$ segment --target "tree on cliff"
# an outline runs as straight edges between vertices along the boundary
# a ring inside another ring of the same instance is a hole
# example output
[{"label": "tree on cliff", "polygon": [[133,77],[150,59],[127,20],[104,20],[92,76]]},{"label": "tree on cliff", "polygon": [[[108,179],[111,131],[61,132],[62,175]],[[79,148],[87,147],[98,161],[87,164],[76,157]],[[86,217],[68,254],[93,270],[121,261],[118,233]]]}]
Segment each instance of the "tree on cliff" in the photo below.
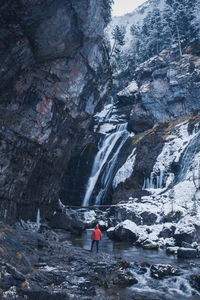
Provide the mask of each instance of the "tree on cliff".
[{"label": "tree on cliff", "polygon": [[[199,25],[199,13],[197,13],[200,6],[200,0],[194,0],[191,4],[191,0],[166,0],[163,5],[161,10],[158,6],[157,1],[153,2],[153,9],[149,11],[144,19],[141,27],[137,26],[134,23],[131,27],[130,30],[133,37],[133,41],[132,46],[134,44],[133,55],[138,62],[142,62],[152,56],[157,54],[164,49],[172,50],[172,45],[174,50],[176,47],[179,52],[180,57],[182,57],[182,51],[183,45],[189,44],[194,33],[194,27],[196,26],[196,32]],[[199,5],[196,4],[196,19],[195,26],[191,23],[194,17],[194,8],[197,1]]]},{"label": "tree on cliff", "polygon": [[125,44],[125,27],[117,25],[113,30],[112,33],[112,38],[114,41],[110,54],[111,60],[111,64],[113,71],[115,71],[119,68],[122,68],[123,66],[123,59],[121,55],[121,49]]},{"label": "tree on cliff", "polygon": [[112,34],[112,38],[114,41],[114,42],[111,52],[110,56],[111,56],[116,52],[120,51],[120,47],[124,45],[125,43],[125,29],[122,25],[120,28],[117,24],[116,27],[113,29]]}]

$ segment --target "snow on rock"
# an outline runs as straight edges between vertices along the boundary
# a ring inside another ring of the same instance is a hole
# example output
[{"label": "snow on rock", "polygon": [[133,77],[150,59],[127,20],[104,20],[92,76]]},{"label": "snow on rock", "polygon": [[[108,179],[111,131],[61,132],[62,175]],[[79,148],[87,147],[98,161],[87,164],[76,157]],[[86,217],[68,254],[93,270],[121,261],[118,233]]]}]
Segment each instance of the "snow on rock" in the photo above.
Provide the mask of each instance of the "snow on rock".
[{"label": "snow on rock", "polygon": [[84,221],[83,219],[84,223],[86,223],[88,225],[94,223],[96,220],[97,216],[95,211],[93,210],[88,210],[90,211],[85,211],[83,215],[84,217]]},{"label": "snow on rock", "polygon": [[130,177],[133,171],[134,165],[135,160],[136,156],[135,152],[136,148],[134,148],[132,152],[128,157],[124,165],[119,169],[114,178],[113,183],[113,188],[116,188],[119,183],[121,182],[125,182],[126,179]]},{"label": "snow on rock", "polygon": [[[165,189],[173,182],[174,178],[174,174],[171,172],[169,172],[170,167],[173,162],[178,162],[182,154],[185,150],[187,146],[198,133],[194,133],[189,136],[188,129],[188,121],[183,122],[175,127],[170,135],[166,137],[166,141],[162,151],[158,157],[156,162],[153,168],[150,179],[144,179],[144,184],[143,189],[150,189],[163,188]],[[162,192],[158,189],[158,193]]]},{"label": "snow on rock", "polygon": [[117,96],[125,96],[129,97],[130,96],[134,93],[138,91],[138,86],[136,81],[134,80],[130,82],[129,85],[119,92],[118,92]]}]

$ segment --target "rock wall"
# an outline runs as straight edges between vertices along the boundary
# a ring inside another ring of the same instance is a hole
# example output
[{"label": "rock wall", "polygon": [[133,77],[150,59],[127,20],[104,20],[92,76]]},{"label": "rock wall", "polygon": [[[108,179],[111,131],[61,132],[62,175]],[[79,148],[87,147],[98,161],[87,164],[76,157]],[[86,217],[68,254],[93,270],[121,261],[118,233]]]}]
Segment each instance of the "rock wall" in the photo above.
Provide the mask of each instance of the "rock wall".
[{"label": "rock wall", "polygon": [[[126,71],[127,76],[125,76],[124,85],[122,89],[122,81],[123,83],[122,73],[115,81],[116,102],[118,102],[119,112],[123,109],[129,122],[129,130],[130,130],[137,134],[151,128],[159,122],[162,122],[166,120],[174,120],[182,116],[196,113],[200,110],[199,99],[200,80],[199,73],[200,59],[199,54],[194,54],[193,46],[190,47],[184,50],[185,53],[181,59],[177,55],[164,50],[157,56],[153,57],[137,67],[135,71],[132,72],[132,76],[130,75],[131,71]],[[193,45],[196,49],[199,45]],[[129,82],[127,84],[127,78],[129,78]],[[131,66],[127,69],[131,70]]]},{"label": "rock wall", "polygon": [[70,0],[20,0],[1,1],[0,16],[0,59],[1,63],[0,73],[1,77],[0,88],[0,117],[1,121],[0,134],[1,138],[0,147],[0,215],[3,220],[12,221],[19,217],[35,219],[38,207],[41,211],[42,217],[49,217],[56,207],[61,184],[62,178],[68,166],[69,159],[87,144],[93,138],[89,129],[92,116],[97,106],[102,104],[111,87],[110,71],[106,51],[102,41],[107,13],[104,0],[84,0],[80,1]]}]

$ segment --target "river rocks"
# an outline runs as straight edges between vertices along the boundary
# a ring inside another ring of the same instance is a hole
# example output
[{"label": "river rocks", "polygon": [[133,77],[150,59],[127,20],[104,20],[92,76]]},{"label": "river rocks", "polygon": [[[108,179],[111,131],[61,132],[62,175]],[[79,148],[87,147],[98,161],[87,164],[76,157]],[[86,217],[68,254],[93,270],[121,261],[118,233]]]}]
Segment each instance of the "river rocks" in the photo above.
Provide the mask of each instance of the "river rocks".
[{"label": "river rocks", "polygon": [[190,276],[190,283],[192,287],[193,288],[197,290],[198,291],[200,291],[200,276],[196,274],[194,274]]},{"label": "river rocks", "polygon": [[107,234],[110,238],[119,240],[124,241],[130,241],[135,242],[138,238],[138,228],[136,224],[135,223],[128,220],[118,224],[115,228],[110,228],[107,230]]},{"label": "river rocks", "polygon": [[170,265],[152,265],[150,269],[151,275],[153,278],[162,279],[163,277],[170,276],[174,276],[178,274],[179,272],[180,271],[176,268]]},{"label": "river rocks", "polygon": [[152,205],[151,210],[155,209],[155,213],[151,211],[147,205],[133,201],[129,201],[125,203],[118,203],[120,204],[115,207],[110,208],[110,213],[114,218],[115,222],[121,222],[127,219],[133,222],[138,225],[150,225],[155,224],[155,223],[157,219],[157,215],[156,213],[158,209],[157,207]]},{"label": "river rocks", "polygon": [[167,247],[166,249],[166,253],[169,254],[177,254],[179,247]]},{"label": "river rocks", "polygon": [[[73,247],[69,244],[67,240],[56,239],[57,233],[47,228],[41,233],[36,233],[29,229],[24,230],[19,224],[16,229],[4,224],[0,224],[0,237],[1,241],[0,252],[1,257],[0,272],[1,277],[0,288],[1,299],[18,298],[27,298],[31,300],[38,299],[84,299],[109,300],[110,298],[102,294],[102,290],[113,289],[120,286],[122,288],[138,283],[136,279],[129,269],[130,265],[128,262],[105,253],[94,254],[87,250]],[[31,239],[36,234],[46,241],[46,247],[41,248],[35,248],[35,245],[31,243]]]},{"label": "river rocks", "polygon": [[195,228],[192,224],[188,224],[188,226],[187,227],[183,227],[181,223],[178,227],[177,225],[174,235],[174,236],[176,243],[180,247],[183,241],[188,243],[190,244],[196,240],[196,232]]},{"label": "river rocks", "polygon": [[197,256],[197,251],[196,249],[186,248],[180,247],[177,252],[178,259],[179,258],[189,259],[196,258]]},{"label": "river rocks", "polygon": [[142,243],[139,245],[141,245],[143,249],[152,250],[158,249],[159,247],[158,243],[155,242],[147,239]]}]

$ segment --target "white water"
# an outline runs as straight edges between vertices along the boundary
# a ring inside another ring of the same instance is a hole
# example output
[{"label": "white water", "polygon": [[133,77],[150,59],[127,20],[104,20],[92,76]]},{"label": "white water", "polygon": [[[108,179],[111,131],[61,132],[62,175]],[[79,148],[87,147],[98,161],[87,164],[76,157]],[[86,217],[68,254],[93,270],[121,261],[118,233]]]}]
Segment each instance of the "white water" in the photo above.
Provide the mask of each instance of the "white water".
[{"label": "white water", "polygon": [[[163,184],[164,178],[164,174],[163,170],[159,170],[159,175],[157,175],[153,172],[151,172],[150,177],[151,178],[144,178],[144,183],[142,188],[143,190],[148,189],[160,189],[164,188],[164,182]],[[155,182],[157,183],[154,183]]]},{"label": "white water", "polygon": [[40,229],[40,209],[38,208],[36,220],[36,224],[38,229]]},{"label": "white water", "polygon": [[[123,124],[118,125],[113,133],[106,135],[102,142],[99,150],[95,157],[90,177],[88,181],[86,191],[83,202],[83,206],[87,206],[89,204],[90,198],[97,182],[100,174],[102,170],[106,163],[107,163],[106,169],[102,179],[103,181],[103,186],[104,184],[103,190],[100,191],[98,195],[95,203],[100,203],[103,192],[107,186],[107,184],[114,168],[117,158],[117,157],[122,146],[127,138],[129,134],[127,130],[126,131],[127,123]],[[121,137],[122,139],[116,151],[113,155],[111,159],[107,162],[110,155],[116,144],[119,140]]]}]

